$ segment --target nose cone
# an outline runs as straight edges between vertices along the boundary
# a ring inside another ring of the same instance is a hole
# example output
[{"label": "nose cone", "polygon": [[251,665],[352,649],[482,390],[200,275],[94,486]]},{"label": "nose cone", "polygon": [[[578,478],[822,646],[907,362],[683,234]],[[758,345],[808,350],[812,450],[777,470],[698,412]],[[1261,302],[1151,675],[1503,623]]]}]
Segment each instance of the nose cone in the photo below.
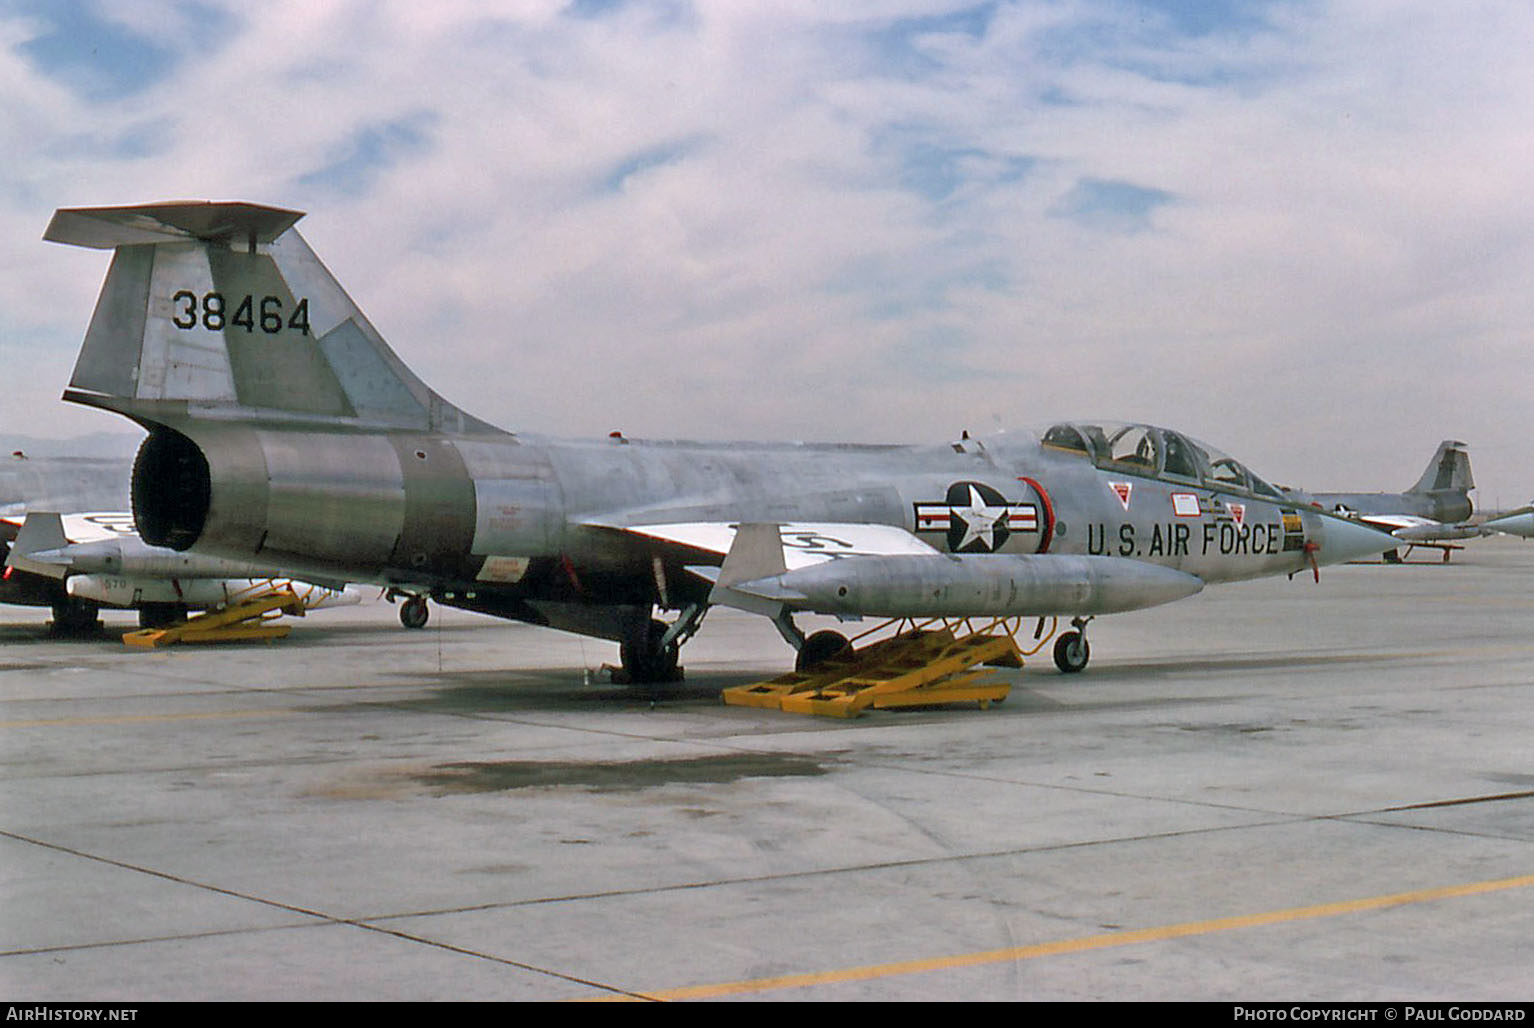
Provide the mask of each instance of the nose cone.
[{"label": "nose cone", "polygon": [[1389,534],[1358,522],[1322,514],[1318,519],[1318,524],[1314,539],[1320,545],[1316,556],[1319,564],[1337,564],[1373,555],[1378,555],[1400,546],[1400,540]]},{"label": "nose cone", "polygon": [[1486,521],[1484,527],[1489,530],[1527,537],[1534,537],[1534,511],[1529,512],[1517,513]]}]

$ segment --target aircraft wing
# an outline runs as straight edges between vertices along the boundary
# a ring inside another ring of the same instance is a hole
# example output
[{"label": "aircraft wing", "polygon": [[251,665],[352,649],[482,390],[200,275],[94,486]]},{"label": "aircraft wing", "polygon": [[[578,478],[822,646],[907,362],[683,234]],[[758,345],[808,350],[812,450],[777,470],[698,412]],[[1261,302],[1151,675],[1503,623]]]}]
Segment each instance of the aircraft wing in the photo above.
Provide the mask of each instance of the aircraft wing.
[{"label": "aircraft wing", "polygon": [[1420,530],[1438,527],[1441,523],[1428,518],[1405,514],[1359,514],[1354,516],[1360,522],[1390,533],[1394,533],[1404,529],[1411,530]]},{"label": "aircraft wing", "polygon": [[1432,544],[1441,541],[1474,538],[1488,534],[1483,526],[1462,522],[1449,524],[1429,518],[1406,514],[1357,514],[1357,521],[1387,532],[1408,543]]},{"label": "aircraft wing", "polygon": [[[87,543],[118,539],[135,533],[132,513],[122,512],[83,512],[61,514],[62,530],[66,543]],[[26,511],[17,514],[0,517],[0,524],[9,528],[0,527],[0,532],[9,532],[13,538],[27,519]]]},{"label": "aircraft wing", "polygon": [[[878,524],[813,522],[787,522],[779,524],[784,564],[790,570],[854,556],[936,555],[940,552],[898,526]],[[735,543],[740,525],[734,522],[684,522],[676,523],[625,526],[619,530],[625,533],[723,557],[729,553]]]}]

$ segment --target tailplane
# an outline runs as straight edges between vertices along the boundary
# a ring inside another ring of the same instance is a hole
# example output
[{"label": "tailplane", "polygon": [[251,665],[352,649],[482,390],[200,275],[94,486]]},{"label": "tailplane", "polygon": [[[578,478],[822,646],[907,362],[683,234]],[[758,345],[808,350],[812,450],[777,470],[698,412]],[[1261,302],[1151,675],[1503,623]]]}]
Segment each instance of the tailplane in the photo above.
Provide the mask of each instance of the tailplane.
[{"label": "tailplane", "polygon": [[51,241],[115,251],[65,399],[113,410],[143,422],[164,424],[206,419],[474,434],[501,432],[441,399],[403,364],[293,227],[304,213],[241,202],[180,201],[136,206],[58,209],[43,238]]},{"label": "tailplane", "polygon": [[1466,493],[1475,487],[1465,443],[1453,440],[1446,440],[1441,442],[1434,456],[1416,485],[1408,492],[1413,493],[1453,492]]},{"label": "tailplane", "polygon": [[34,511],[27,514],[5,560],[6,567],[14,567],[20,570],[53,578],[63,578],[67,572],[67,566],[55,562],[34,560],[32,554],[45,554],[68,547],[69,543],[64,531],[62,517],[59,513]]}]

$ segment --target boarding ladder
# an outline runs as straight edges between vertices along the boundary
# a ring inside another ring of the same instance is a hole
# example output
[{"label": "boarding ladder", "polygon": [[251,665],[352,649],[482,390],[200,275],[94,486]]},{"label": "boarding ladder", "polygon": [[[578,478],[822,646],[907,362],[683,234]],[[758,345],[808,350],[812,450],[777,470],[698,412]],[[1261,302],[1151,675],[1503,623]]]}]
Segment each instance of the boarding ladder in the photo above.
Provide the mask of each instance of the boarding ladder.
[{"label": "boarding ladder", "polygon": [[897,633],[827,661],[823,666],[765,681],[723,689],[725,703],[825,716],[858,717],[867,709],[887,709],[975,702],[983,709],[1006,698],[1011,685],[998,680],[994,671],[980,665],[1021,667],[1024,654],[1015,639],[1017,619],[996,619],[977,630],[967,621],[937,621],[915,624],[908,619],[881,625],[859,639],[893,626]]},{"label": "boarding ladder", "polygon": [[305,610],[304,603],[290,585],[263,581],[242,592],[234,594],[224,606],[157,628],[144,629],[124,634],[123,642],[130,647],[156,648],[179,643],[200,643],[262,640],[269,641],[286,637],[291,630],[291,626],[271,624],[284,613],[303,617]]}]

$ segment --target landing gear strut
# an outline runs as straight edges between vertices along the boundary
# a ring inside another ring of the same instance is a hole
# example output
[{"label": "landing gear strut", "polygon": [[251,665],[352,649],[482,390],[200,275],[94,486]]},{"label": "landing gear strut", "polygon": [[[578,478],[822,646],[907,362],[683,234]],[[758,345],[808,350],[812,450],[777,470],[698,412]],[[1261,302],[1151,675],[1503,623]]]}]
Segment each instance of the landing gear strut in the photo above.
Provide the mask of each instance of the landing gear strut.
[{"label": "landing gear strut", "polygon": [[1076,617],[1071,623],[1074,630],[1063,634],[1057,639],[1053,652],[1054,661],[1062,673],[1077,673],[1084,669],[1089,661],[1090,649],[1086,634],[1086,626],[1092,617]]}]

